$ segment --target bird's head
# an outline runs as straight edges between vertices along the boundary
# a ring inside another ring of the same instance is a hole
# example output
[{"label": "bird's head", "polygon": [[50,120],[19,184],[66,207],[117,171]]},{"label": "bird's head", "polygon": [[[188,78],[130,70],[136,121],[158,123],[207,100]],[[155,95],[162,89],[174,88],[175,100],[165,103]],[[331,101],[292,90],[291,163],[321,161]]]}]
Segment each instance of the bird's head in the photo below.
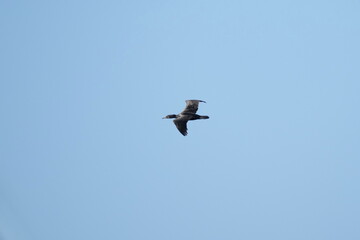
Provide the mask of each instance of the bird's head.
[{"label": "bird's head", "polygon": [[176,118],[176,115],[174,114],[170,115],[168,115],[162,118],[163,119],[167,119]]}]

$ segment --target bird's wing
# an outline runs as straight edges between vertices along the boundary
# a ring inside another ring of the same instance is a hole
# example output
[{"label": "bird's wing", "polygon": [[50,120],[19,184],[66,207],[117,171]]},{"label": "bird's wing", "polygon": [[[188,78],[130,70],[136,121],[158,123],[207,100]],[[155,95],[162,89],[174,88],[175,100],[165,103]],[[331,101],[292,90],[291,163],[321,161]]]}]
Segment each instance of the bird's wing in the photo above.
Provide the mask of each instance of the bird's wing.
[{"label": "bird's wing", "polygon": [[198,108],[199,102],[202,102],[206,103],[205,101],[199,100],[186,100],[185,103],[186,101],[186,106],[184,110],[180,113],[188,113],[195,114],[197,112]]},{"label": "bird's wing", "polygon": [[187,135],[187,123],[188,119],[180,118],[173,120],[174,123],[181,134],[185,136]]}]

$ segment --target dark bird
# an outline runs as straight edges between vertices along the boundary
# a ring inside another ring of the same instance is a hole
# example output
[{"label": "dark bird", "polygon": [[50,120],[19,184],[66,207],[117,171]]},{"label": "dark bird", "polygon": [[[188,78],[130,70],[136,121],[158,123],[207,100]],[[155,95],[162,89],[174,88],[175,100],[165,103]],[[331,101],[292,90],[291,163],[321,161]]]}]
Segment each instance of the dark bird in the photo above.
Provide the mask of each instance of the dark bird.
[{"label": "dark bird", "polygon": [[186,106],[184,110],[180,113],[176,115],[177,114],[166,115],[168,116],[163,117],[163,119],[170,119],[175,118],[173,121],[180,133],[185,136],[187,135],[187,122],[190,120],[207,119],[210,117],[208,116],[201,116],[196,114],[198,107],[199,103],[202,102],[206,103],[205,101],[199,100],[186,100]]}]

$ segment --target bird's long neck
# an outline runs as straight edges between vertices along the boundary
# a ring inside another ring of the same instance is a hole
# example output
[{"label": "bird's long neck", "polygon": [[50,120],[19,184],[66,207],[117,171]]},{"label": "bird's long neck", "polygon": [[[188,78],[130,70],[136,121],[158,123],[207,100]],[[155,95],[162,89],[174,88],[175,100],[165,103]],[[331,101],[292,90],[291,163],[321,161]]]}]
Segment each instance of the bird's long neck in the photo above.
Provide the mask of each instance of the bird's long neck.
[{"label": "bird's long neck", "polygon": [[176,118],[178,116],[175,114],[170,114],[172,115],[168,115],[168,118]]}]

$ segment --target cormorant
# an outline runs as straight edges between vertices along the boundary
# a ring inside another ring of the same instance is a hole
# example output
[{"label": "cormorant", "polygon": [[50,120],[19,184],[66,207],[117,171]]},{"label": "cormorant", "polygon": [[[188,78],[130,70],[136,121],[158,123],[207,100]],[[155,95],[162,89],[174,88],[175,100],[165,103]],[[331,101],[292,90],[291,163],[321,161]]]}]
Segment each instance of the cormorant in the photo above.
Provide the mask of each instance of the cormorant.
[{"label": "cormorant", "polygon": [[186,106],[184,110],[179,114],[173,114],[163,117],[163,119],[166,119],[175,118],[173,121],[180,133],[185,136],[187,135],[187,122],[190,120],[204,119],[208,119],[210,117],[208,116],[201,116],[196,114],[196,113],[198,109],[199,102],[203,102],[206,103],[205,101],[199,100],[186,100]]}]

